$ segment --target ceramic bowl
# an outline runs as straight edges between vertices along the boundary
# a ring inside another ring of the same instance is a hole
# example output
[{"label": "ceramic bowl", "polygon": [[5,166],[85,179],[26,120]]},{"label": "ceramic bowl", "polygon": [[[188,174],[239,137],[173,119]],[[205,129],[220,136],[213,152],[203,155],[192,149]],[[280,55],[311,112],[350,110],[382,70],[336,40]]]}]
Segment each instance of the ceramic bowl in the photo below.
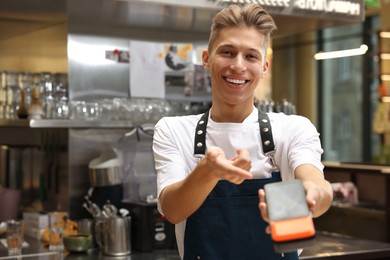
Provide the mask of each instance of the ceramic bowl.
[{"label": "ceramic bowl", "polygon": [[63,240],[65,249],[69,251],[70,252],[84,252],[91,248],[92,246],[92,236],[89,234],[70,234],[72,235],[68,235],[64,236]]}]

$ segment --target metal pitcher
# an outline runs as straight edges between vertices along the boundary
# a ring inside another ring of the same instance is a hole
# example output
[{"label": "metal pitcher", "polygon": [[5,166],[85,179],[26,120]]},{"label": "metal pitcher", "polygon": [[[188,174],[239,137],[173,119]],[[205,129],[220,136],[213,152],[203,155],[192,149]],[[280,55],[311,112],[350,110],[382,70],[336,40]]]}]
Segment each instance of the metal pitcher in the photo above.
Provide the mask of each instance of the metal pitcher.
[{"label": "metal pitcher", "polygon": [[130,216],[124,217],[116,217],[97,219],[95,223],[95,230],[96,240],[104,254],[114,256],[118,256],[127,255],[131,253],[131,220]]}]

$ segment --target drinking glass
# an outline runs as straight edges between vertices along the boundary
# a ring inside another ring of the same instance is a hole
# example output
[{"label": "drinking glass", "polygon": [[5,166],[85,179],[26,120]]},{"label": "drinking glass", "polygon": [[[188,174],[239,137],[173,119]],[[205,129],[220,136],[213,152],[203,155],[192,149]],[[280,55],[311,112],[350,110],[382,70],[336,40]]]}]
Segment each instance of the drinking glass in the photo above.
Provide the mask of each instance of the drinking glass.
[{"label": "drinking glass", "polygon": [[7,220],[6,238],[7,242],[8,252],[9,255],[20,255],[22,251],[22,247],[24,238],[24,228],[23,221],[17,220],[9,220],[8,222]]},{"label": "drinking glass", "polygon": [[63,240],[63,235],[64,231],[66,228],[66,224],[68,219],[68,215],[67,212],[64,212],[59,211],[55,212],[49,212],[48,217],[49,215],[49,229],[50,233],[49,238],[49,249],[52,250],[60,251],[64,249]]},{"label": "drinking glass", "polygon": [[84,119],[89,120],[97,120],[101,118],[102,113],[102,109],[97,102],[85,102],[83,109],[84,115]]}]

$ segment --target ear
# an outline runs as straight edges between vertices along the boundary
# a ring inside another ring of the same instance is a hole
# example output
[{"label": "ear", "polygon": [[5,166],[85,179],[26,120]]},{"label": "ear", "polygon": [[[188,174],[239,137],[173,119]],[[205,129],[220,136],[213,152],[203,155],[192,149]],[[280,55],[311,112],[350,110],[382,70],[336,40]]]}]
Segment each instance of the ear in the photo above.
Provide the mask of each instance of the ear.
[{"label": "ear", "polygon": [[262,65],[261,78],[262,78],[267,74],[269,66],[269,61],[267,60],[265,60],[265,62],[263,66]]},{"label": "ear", "polygon": [[209,55],[208,50],[203,50],[202,55],[202,60],[204,68],[207,70],[209,69]]}]

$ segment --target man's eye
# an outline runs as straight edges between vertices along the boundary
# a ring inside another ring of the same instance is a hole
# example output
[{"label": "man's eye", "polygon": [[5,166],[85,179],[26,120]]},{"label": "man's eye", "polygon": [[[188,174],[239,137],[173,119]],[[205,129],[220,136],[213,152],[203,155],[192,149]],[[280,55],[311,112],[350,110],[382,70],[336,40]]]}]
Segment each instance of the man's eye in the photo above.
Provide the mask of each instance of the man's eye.
[{"label": "man's eye", "polygon": [[250,59],[254,59],[259,60],[260,58],[256,55],[254,55],[250,54],[246,56]]},{"label": "man's eye", "polygon": [[221,53],[225,55],[232,55],[232,51],[228,50],[222,50]]}]

